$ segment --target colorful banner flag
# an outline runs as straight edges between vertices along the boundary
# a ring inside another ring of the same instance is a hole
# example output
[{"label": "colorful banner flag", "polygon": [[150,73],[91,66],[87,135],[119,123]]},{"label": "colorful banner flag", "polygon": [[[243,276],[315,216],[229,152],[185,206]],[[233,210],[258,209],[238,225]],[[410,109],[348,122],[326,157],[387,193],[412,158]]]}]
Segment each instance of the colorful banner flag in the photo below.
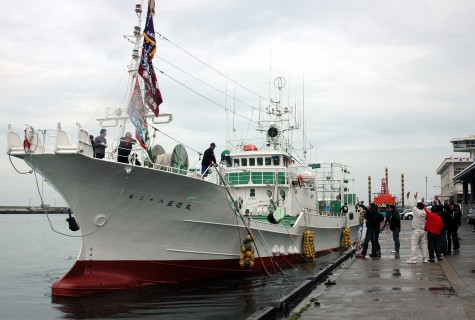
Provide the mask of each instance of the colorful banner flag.
[{"label": "colorful banner flag", "polygon": [[144,38],[141,58],[138,72],[143,79],[145,87],[145,102],[157,117],[159,113],[159,106],[163,101],[159,88],[155,72],[153,67],[152,60],[156,51],[156,42],[153,22],[154,6],[154,0],[148,0],[149,4],[147,14],[144,32],[143,31]]},{"label": "colorful banner flag", "polygon": [[146,120],[146,116],[147,112],[144,106],[143,102],[139,83],[138,78],[136,78],[134,88],[130,102],[128,107],[127,112],[133,125],[135,126],[136,130],[136,137],[143,149],[147,150],[149,156],[151,156],[150,139],[149,141],[148,126]]},{"label": "colorful banner flag", "polygon": [[154,1],[150,0],[149,3],[147,15],[145,23],[144,33],[143,31],[144,40],[143,47],[148,54],[150,58],[150,60],[152,60],[156,51],[156,42],[154,29],[153,18],[155,12],[154,11]]}]

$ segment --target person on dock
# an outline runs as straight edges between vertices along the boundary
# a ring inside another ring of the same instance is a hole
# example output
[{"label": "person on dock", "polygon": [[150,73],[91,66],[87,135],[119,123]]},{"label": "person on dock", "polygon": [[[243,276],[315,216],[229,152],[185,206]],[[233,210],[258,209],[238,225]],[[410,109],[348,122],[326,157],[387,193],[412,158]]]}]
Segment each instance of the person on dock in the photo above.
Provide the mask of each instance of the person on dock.
[{"label": "person on dock", "polygon": [[469,213],[470,217],[467,222],[469,224],[473,226],[473,228],[472,232],[475,232],[475,206],[472,206],[474,207],[470,209]]},{"label": "person on dock", "polygon": [[450,208],[448,204],[444,204],[443,206],[437,196],[435,196],[435,200],[437,203],[439,216],[441,217],[443,225],[443,228],[441,232],[439,244],[440,245],[441,255],[446,255],[447,253],[447,235],[451,225],[451,221]]},{"label": "person on dock", "polygon": [[423,207],[426,214],[426,221],[424,229],[427,233],[428,248],[429,256],[429,262],[435,262],[434,251],[438,261],[442,261],[440,246],[440,235],[443,228],[443,223],[441,218],[438,213],[439,209],[437,205],[433,205],[430,211]]},{"label": "person on dock", "polygon": [[207,176],[209,172],[209,167],[210,167],[217,163],[216,160],[214,153],[214,150],[216,146],[215,143],[211,143],[209,149],[205,150],[201,164],[202,165],[201,172],[202,176],[203,174],[203,178]]},{"label": "person on dock", "polygon": [[95,158],[102,159],[105,157],[105,150],[107,147],[107,139],[106,141],[107,130],[105,129],[101,129],[100,131],[100,135],[95,138],[94,142],[95,154]]},{"label": "person on dock", "polygon": [[424,210],[425,205],[423,203],[425,198],[422,198],[422,202],[417,202],[417,191],[414,196],[415,202],[411,201],[410,196],[410,192],[407,192],[407,198],[408,202],[412,208],[413,214],[412,226],[411,245],[411,257],[406,263],[413,264],[417,263],[417,251],[418,247],[421,250],[423,259],[422,262],[424,263],[428,263],[428,254],[426,233],[424,230],[426,219],[426,214]]},{"label": "person on dock", "polygon": [[357,205],[365,211],[366,229],[366,233],[364,242],[363,247],[361,252],[355,256],[358,258],[365,258],[367,253],[369,243],[371,240],[372,249],[372,253],[368,256],[373,257],[378,257],[377,252],[378,245],[377,242],[377,234],[379,234],[380,224],[381,220],[380,219],[380,215],[378,211],[377,207],[374,203],[370,203],[369,208],[368,208],[358,201]]},{"label": "person on dock", "polygon": [[461,214],[460,207],[458,204],[454,204],[452,203],[450,208],[451,210],[451,225],[449,231],[448,229],[447,240],[448,244],[447,247],[447,254],[451,254],[452,244],[453,241],[453,251],[459,251],[460,247],[460,246],[458,238],[458,229],[461,225]]},{"label": "person on dock", "polygon": [[130,162],[128,158],[131,152],[133,145],[138,141],[132,138],[132,134],[129,132],[127,132],[124,137],[120,138],[120,141],[118,147],[115,151],[118,151],[117,161],[122,163],[126,163]]},{"label": "person on dock", "polygon": [[394,244],[395,245],[394,250],[390,252],[392,253],[399,253],[400,247],[400,242],[399,235],[401,228],[400,216],[398,211],[396,210],[395,205],[389,205],[388,210],[390,214],[389,221],[389,227],[392,232]]}]

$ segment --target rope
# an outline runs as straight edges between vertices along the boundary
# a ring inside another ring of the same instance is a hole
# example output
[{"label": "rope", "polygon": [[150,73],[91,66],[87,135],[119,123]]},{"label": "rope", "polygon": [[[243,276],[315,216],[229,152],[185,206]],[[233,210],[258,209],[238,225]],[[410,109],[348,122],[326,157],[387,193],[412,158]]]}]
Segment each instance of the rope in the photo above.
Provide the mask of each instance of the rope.
[{"label": "rope", "polygon": [[[55,230],[53,226],[50,218],[49,215],[44,207],[44,204],[43,197],[40,190],[38,181],[36,171],[34,168],[32,155],[30,153],[30,160],[32,168],[34,173],[37,190],[41,201],[41,204],[44,210],[44,212],[46,216],[50,227],[52,231],[61,235],[73,238],[83,238],[91,235],[95,233],[102,228],[97,228],[97,229],[87,234],[83,235],[77,235],[79,236],[67,234],[56,230]],[[112,212],[107,220],[105,220],[105,223],[109,221],[112,217],[116,211],[117,206],[120,199],[127,183],[128,177],[126,177],[126,182],[123,186]]]},{"label": "rope", "polygon": [[[154,32],[159,36],[159,39],[164,40],[168,42],[191,57],[217,73],[226,79],[232,82],[236,85],[253,94],[267,102],[271,103],[268,98],[266,98],[261,95],[242,85],[236,81],[228,77],[227,75],[213,67],[207,63],[186,50],[177,44],[167,38],[158,32]],[[223,92],[220,90],[193,76],[187,72],[172,64],[164,59],[159,57],[161,60],[197,80],[230,97],[227,93]],[[164,73],[164,72],[156,68],[160,72],[193,92],[201,96],[209,101],[218,105],[226,110],[231,111],[231,110],[218,104],[219,103],[214,102],[195,91]],[[237,101],[251,107],[252,108],[260,111],[260,108],[257,108],[237,99],[234,99]],[[305,138],[306,142],[308,142],[311,150],[314,147],[308,138]],[[242,116],[232,111],[235,114],[242,117],[247,120],[256,123],[258,123]],[[298,130],[303,133],[303,131],[299,125]],[[292,113],[292,118],[296,121],[294,116]]]},{"label": "rope", "polygon": [[226,75],[213,67],[207,63],[195,56],[167,38],[165,37],[161,34],[157,32],[155,32],[159,37],[159,39],[167,41],[174,46],[185,53],[201,63],[217,73],[225,78],[230,81],[234,83],[245,90],[249,92],[266,101],[268,101],[268,99],[240,84],[236,81],[230,78]]},{"label": "rope", "polygon": [[[240,212],[235,201],[234,201],[232,196],[227,186],[226,187],[226,182],[225,180],[220,173],[216,168],[217,175],[218,174],[222,181],[223,181],[225,190],[233,204],[235,214],[239,215],[243,224],[248,232],[253,238],[254,243],[256,238],[254,235],[252,231],[245,221],[244,218]],[[260,254],[258,249],[256,245],[256,252],[260,259],[261,259],[261,263],[266,273],[270,276],[270,274],[265,266],[265,265]]]},{"label": "rope", "polygon": [[116,84],[112,89],[110,92],[102,102],[89,119],[84,127],[84,128],[88,127],[88,125],[90,122],[101,108],[103,107],[105,103],[116,89],[122,81],[127,73],[124,73],[122,77]]},{"label": "rope", "polygon": [[155,67],[153,68],[170,79],[181,85],[189,90],[194,93],[198,95],[208,101],[227,111],[231,112],[237,116],[238,116],[244,119],[252,122],[256,124],[258,124],[258,122],[253,120],[234,111],[214,101],[207,97],[181,82],[167,74],[163,71]]},{"label": "rope", "polygon": [[[275,272],[276,270],[275,268],[276,265],[280,272],[282,272],[283,274],[287,274],[287,273],[283,271],[279,264],[275,261],[274,260],[271,250],[270,254],[267,250],[267,248],[271,248],[270,247],[265,239],[264,235],[263,235],[261,230],[258,227],[257,230],[260,233],[262,240],[259,239],[261,243],[261,245],[263,240],[265,245],[264,248],[266,252],[270,258],[270,260],[274,269]],[[253,220],[256,224],[257,226],[258,224],[258,222],[254,220]],[[274,265],[275,263],[275,266]]]},{"label": "rope", "polygon": [[168,61],[160,57],[158,57],[159,59],[173,67],[192,78],[213,89],[226,96],[227,97],[231,98],[253,109],[260,111],[260,108],[255,107],[241,100],[231,96],[226,92],[221,90],[202,80],[196,77],[184,70],[175,65]]},{"label": "rope", "polygon": [[200,156],[202,155],[202,153],[192,148],[178,140],[172,137],[160,130],[153,126],[149,124],[147,125],[152,128],[157,132],[159,132],[171,139],[181,144],[187,148],[195,152]]},{"label": "rope", "polygon": [[11,158],[11,154],[10,154],[13,147],[12,146],[9,150],[8,154],[10,162],[12,166],[15,170],[17,173],[22,174],[30,174],[34,171],[32,170],[30,170],[26,172],[21,172],[17,169],[13,163]]}]

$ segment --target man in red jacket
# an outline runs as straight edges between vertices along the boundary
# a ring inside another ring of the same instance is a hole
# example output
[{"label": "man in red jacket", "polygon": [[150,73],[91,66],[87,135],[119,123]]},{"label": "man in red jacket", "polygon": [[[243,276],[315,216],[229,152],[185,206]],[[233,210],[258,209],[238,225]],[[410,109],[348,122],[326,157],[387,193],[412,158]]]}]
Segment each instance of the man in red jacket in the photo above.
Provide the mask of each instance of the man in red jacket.
[{"label": "man in red jacket", "polygon": [[434,255],[434,249],[438,261],[442,260],[441,256],[441,252],[439,244],[439,240],[441,232],[443,228],[443,223],[441,218],[438,213],[438,206],[432,206],[431,211],[424,207],[426,214],[426,221],[424,229],[427,233],[428,246],[429,256],[429,262],[435,262]]}]

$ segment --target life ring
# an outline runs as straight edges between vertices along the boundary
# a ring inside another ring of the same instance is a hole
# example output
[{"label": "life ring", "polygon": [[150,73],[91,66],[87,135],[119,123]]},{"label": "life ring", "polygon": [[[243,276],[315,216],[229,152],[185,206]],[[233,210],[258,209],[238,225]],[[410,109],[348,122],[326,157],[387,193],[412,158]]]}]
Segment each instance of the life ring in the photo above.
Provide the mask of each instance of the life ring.
[{"label": "life ring", "polygon": [[299,186],[302,187],[303,185],[303,180],[301,175],[298,175],[297,179],[298,181]]}]

